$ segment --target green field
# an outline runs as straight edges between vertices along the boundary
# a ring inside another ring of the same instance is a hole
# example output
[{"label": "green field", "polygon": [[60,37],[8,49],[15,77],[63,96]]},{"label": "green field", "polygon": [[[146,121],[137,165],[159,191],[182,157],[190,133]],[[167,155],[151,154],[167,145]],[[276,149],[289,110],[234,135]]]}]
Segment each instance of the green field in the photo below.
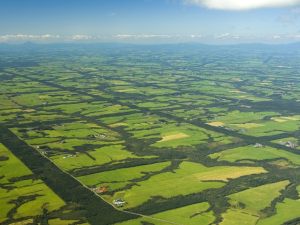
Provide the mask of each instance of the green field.
[{"label": "green field", "polygon": [[7,224],[75,225],[79,224],[112,225],[159,225],[163,224],[184,225],[275,225],[299,223],[300,179],[299,175],[300,157],[299,144],[300,114],[300,79],[298,75],[300,55],[297,45],[261,45],[213,46],[192,44],[166,45],[120,45],[95,43],[94,45],[60,45],[0,46],[0,144],[0,186],[0,223]]},{"label": "green field", "polygon": [[[210,224],[215,220],[214,215],[210,212],[206,212],[209,208],[209,204],[205,202],[204,203],[200,203],[187,206],[171,210],[165,211],[164,212],[151,215],[149,215],[153,218],[142,218],[128,221],[116,224],[117,225],[141,225],[147,222],[159,225],[165,225],[175,223],[195,225],[206,225]],[[165,221],[170,221],[170,223],[169,223]]]},{"label": "green field", "polygon": [[226,150],[222,152],[216,153],[209,156],[220,161],[224,161],[235,162],[242,160],[250,160],[257,161],[269,159],[285,159],[289,161],[291,163],[296,165],[300,165],[300,156],[296,155],[296,154],[281,150],[269,147],[263,147],[245,146],[247,147],[242,147]]},{"label": "green field", "polygon": [[[156,196],[167,198],[201,192],[201,191],[209,189],[219,188],[225,185],[226,181],[243,176],[254,174],[264,173],[266,172],[263,168],[257,167],[206,167],[200,164],[188,162],[184,162],[180,164],[179,168],[174,170],[174,172],[166,172],[155,175],[144,181],[137,182],[132,188],[120,192],[116,192],[113,196],[115,199],[121,197],[128,203],[125,207],[134,207],[147,201]],[[115,175],[119,175],[117,171]]]},{"label": "green field", "polygon": [[[66,203],[61,199],[46,185],[40,180],[33,177],[32,172],[18,159],[2,144],[0,142],[0,157],[4,159],[0,161],[0,186],[0,203],[1,207],[0,214],[0,223],[5,222],[11,222],[18,221],[22,223],[22,221],[29,221],[36,223],[38,223],[40,217],[46,213],[50,215],[54,213],[54,211],[59,211],[62,217],[64,213],[63,207],[66,208]],[[61,222],[69,225],[70,221],[65,219],[55,218],[63,221]],[[80,222],[77,220],[73,220],[73,222]]]}]

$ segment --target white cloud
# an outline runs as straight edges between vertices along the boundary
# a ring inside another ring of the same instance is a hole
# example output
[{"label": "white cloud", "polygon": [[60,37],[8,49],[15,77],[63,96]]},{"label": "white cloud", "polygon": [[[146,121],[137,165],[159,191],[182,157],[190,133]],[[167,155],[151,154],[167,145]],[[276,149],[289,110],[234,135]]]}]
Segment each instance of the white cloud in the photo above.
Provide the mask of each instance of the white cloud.
[{"label": "white cloud", "polygon": [[203,35],[199,34],[191,34],[189,37],[193,39],[198,39],[196,38],[200,39],[203,38]]},{"label": "white cloud", "polygon": [[75,34],[77,35],[72,35],[71,39],[75,41],[89,40],[94,39],[94,37],[89,35]]},{"label": "white cloud", "polygon": [[300,0],[184,0],[184,2],[191,4],[202,6],[213,9],[226,10],[247,10],[261,8],[283,7],[286,7],[300,5]]},{"label": "white cloud", "polygon": [[60,39],[60,35],[43,34],[41,35],[23,34],[8,34],[6,35],[0,35],[0,42],[20,41],[47,41],[53,40]]},{"label": "white cloud", "polygon": [[276,40],[281,39],[283,37],[280,35],[273,35],[273,37],[272,38]]},{"label": "white cloud", "polygon": [[294,34],[290,35],[287,35],[288,40],[289,39],[293,39],[298,41],[300,38],[300,34]]},{"label": "white cloud", "polygon": [[236,35],[228,33],[222,33],[224,34],[215,35],[214,38],[218,40],[231,39],[236,40],[242,38],[238,35]]},{"label": "white cloud", "polygon": [[160,38],[170,38],[174,37],[172,35],[156,34],[119,34],[112,36],[117,39],[143,39]]}]

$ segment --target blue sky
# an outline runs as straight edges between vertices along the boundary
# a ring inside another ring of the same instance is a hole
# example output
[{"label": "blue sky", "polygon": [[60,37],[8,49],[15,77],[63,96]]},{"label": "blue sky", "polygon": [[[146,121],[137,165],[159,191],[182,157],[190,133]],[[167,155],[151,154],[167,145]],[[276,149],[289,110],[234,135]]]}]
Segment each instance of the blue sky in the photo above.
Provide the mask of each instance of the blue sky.
[{"label": "blue sky", "polygon": [[300,0],[0,0],[0,42],[32,41],[49,42],[64,42],[68,41],[93,42],[116,42],[151,43],[193,42],[214,43],[265,42],[291,42],[300,41]]}]

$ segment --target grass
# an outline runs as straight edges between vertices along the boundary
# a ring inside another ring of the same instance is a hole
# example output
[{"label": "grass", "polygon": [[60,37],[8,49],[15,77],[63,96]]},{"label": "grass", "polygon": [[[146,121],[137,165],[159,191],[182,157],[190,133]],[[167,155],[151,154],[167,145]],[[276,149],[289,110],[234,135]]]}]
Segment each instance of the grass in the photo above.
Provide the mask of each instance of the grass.
[{"label": "grass", "polygon": [[[291,183],[287,180],[284,181],[267,184],[256,187],[250,188],[245,190],[228,196],[231,207],[226,212],[222,214],[222,221],[219,225],[229,225],[233,224],[240,225],[238,224],[251,225],[256,225],[258,221],[267,216],[261,211],[270,206],[272,201],[280,195],[282,190],[283,190]],[[275,224],[282,224],[280,223],[272,223]]]},{"label": "grass", "polygon": [[185,138],[189,137],[187,134],[183,133],[174,133],[176,134],[171,134],[163,136],[161,140],[157,142],[162,142],[174,140]]},{"label": "grass", "polygon": [[[139,113],[134,113],[129,115],[112,117],[108,117],[101,119],[104,122],[111,126],[114,126],[114,124],[120,124],[124,130],[132,134],[134,138],[144,140],[153,139],[152,147],[160,148],[167,147],[175,148],[179,146],[187,146],[191,147],[195,145],[202,144],[207,144],[209,139],[211,139],[211,142],[217,142],[221,144],[231,143],[231,138],[216,132],[206,130],[202,128],[188,124],[184,123],[179,124],[174,121],[171,121],[167,119],[163,119],[157,116],[153,115],[146,115]],[[182,138],[174,138],[177,136],[170,136],[171,135],[175,135],[180,133]],[[168,136],[167,141],[159,141]],[[183,134],[187,136],[183,138]],[[171,138],[172,140],[168,139]]]},{"label": "grass", "polygon": [[254,214],[267,207],[271,204],[272,200],[279,196],[281,191],[291,182],[287,181],[283,181],[264,185],[252,188],[250,188],[244,191],[233,194],[228,196],[230,199],[245,204],[246,209],[251,211]]},{"label": "grass", "polygon": [[208,125],[217,127],[221,127],[225,125],[223,122],[216,121],[214,122],[207,123]]},{"label": "grass", "polygon": [[[0,143],[0,156],[2,157],[6,157],[9,159],[6,161],[0,161],[0,177],[3,176],[4,176],[1,180],[0,178],[1,183],[10,183],[10,179],[28,175],[32,174],[30,170],[27,167],[23,166],[22,162],[11,153],[4,145]],[[20,168],[21,169],[16,169],[16,168]]]},{"label": "grass", "polygon": [[216,159],[219,161],[223,161],[236,162],[240,160],[258,160],[275,159],[279,159],[283,158],[286,159],[292,163],[296,165],[300,165],[300,156],[283,150],[277,149],[270,147],[262,147],[260,148],[252,146],[245,146],[227,150],[209,155],[211,158]]},{"label": "grass", "polygon": [[300,206],[300,200],[295,200],[287,198],[282,202],[277,203],[276,208],[276,214],[266,218],[258,221],[257,225],[266,225],[283,224],[283,223],[296,218],[299,218],[300,216],[299,210]]},{"label": "grass", "polygon": [[244,211],[236,209],[230,209],[226,211],[227,212],[223,215],[223,219],[220,225],[256,225],[257,220],[259,219],[258,216],[246,213]]},{"label": "grass", "polygon": [[[31,217],[43,214],[43,208],[47,209],[50,212],[58,209],[65,205],[64,201],[59,198],[54,192],[39,179],[35,180],[31,180],[30,178],[19,178],[31,174],[33,173],[18,159],[2,144],[0,144],[0,156],[5,156],[7,160],[0,161],[0,178],[1,176],[0,182],[5,188],[5,184],[13,187],[13,189],[7,190],[0,188],[0,200],[1,206],[0,219],[0,223],[6,220],[7,214],[15,205],[12,201],[17,201],[19,197],[32,196],[32,199],[25,202],[19,206],[13,214],[13,218],[17,219],[22,218]],[[18,178],[21,180],[19,181],[11,182],[11,178]]]},{"label": "grass", "polygon": [[63,154],[52,156],[51,159],[61,168],[65,170],[69,170],[84,167],[92,167],[124,160],[126,159],[147,158],[151,158],[155,156],[150,156],[140,157],[126,150],[124,146],[119,144],[115,145],[110,145],[99,148],[97,148],[92,151],[86,151],[87,154],[83,153],[78,153],[75,155]]},{"label": "grass", "polygon": [[[74,224],[74,223],[79,221],[75,220],[64,220],[57,218],[56,219],[52,219],[48,220],[48,224],[51,225],[67,225]],[[80,225],[83,225],[81,222]]]},{"label": "grass", "polygon": [[223,116],[219,116],[215,118],[213,122],[215,121],[222,122],[226,124],[235,124],[250,123],[253,121],[261,120],[262,119],[267,116],[273,116],[278,115],[277,113],[273,112],[243,112],[236,110],[234,111],[232,111]]},{"label": "grass", "polygon": [[122,192],[122,196],[128,203],[127,207],[132,207],[137,206],[156,196],[160,196],[164,198],[168,198],[180,195],[185,195],[194,193],[198,193],[204,190],[223,187],[228,179],[236,178],[242,176],[253,174],[264,173],[265,169],[258,167],[226,167],[222,166],[218,167],[206,167],[200,164],[189,162],[184,162],[180,164],[179,168],[174,170],[174,172],[167,172],[158,174],[153,176],[147,180],[139,182],[131,188]]},{"label": "grass", "polygon": [[139,178],[143,176],[147,173],[158,171],[159,171],[170,165],[170,162],[164,162],[162,163],[158,163],[147,165],[140,166],[121,169],[116,169],[116,170],[98,173],[88,175],[79,177],[78,178],[80,181],[89,186],[96,186],[100,184],[105,184],[105,185],[109,184],[111,188],[115,183],[120,183],[124,185],[131,181],[131,180]]},{"label": "grass", "polygon": [[[168,221],[173,222],[177,224],[196,225],[207,225],[211,224],[214,220],[215,218],[212,212],[211,211],[207,212],[209,205],[209,204],[205,202],[203,203],[199,203],[190,205],[183,207],[178,208],[151,215],[151,217]],[[145,221],[150,222],[148,223],[167,225],[165,224],[170,224],[172,223],[163,222],[152,219],[139,218],[139,219],[132,220],[116,224],[117,225],[143,225]]]},{"label": "grass", "polygon": [[56,194],[43,183],[36,183],[38,184],[27,186],[29,187],[24,187],[20,190],[16,190],[16,193],[11,193],[13,197],[14,196],[25,196],[33,194],[35,194],[39,195],[37,198],[32,201],[26,202],[27,203],[21,205],[17,210],[16,215],[15,213],[14,218],[21,218],[27,216],[34,216],[39,215],[43,213],[43,208],[47,209],[50,212],[58,209],[65,205],[64,201],[59,198]]}]

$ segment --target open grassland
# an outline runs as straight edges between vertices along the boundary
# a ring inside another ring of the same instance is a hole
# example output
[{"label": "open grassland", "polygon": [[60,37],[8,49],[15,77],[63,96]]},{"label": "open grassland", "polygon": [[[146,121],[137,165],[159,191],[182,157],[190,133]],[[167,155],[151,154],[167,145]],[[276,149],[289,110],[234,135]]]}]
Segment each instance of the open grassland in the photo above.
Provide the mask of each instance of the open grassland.
[{"label": "open grassland", "polygon": [[266,225],[281,224],[288,221],[298,218],[299,218],[299,213],[300,201],[299,199],[295,200],[287,198],[282,202],[277,203],[276,208],[276,214],[271,216],[264,219],[259,220],[257,224],[260,225]]},{"label": "open grassland", "polygon": [[217,116],[213,121],[208,123],[209,125],[216,126],[229,127],[227,128],[233,129],[241,133],[244,133],[249,135],[258,137],[263,136],[269,136],[286,132],[296,131],[300,124],[300,120],[298,115],[292,116],[278,116],[273,112],[247,112],[233,111],[221,116]]},{"label": "open grassland", "polygon": [[185,195],[194,193],[198,193],[204,190],[218,188],[224,186],[226,181],[243,176],[254,174],[258,174],[267,172],[263,168],[259,167],[206,167],[200,164],[189,162],[184,162],[180,164],[179,168],[174,170],[174,172],[165,172],[155,175],[144,181],[136,182],[136,185],[131,187],[130,189],[115,193],[113,198],[122,197],[128,204],[128,208],[137,206],[156,196],[159,196],[163,198],[168,198],[180,195]]},{"label": "open grassland", "polygon": [[116,132],[92,123],[87,123],[83,121],[78,121],[71,123],[56,124],[53,126],[48,126],[43,129],[39,129],[35,127],[26,129],[18,129],[14,128],[13,131],[23,138],[27,143],[31,145],[42,153],[49,156],[57,166],[65,170],[70,170],[97,166],[119,162],[126,160],[152,158],[157,157],[153,155],[139,156],[126,149],[124,142]]},{"label": "open grassland", "polygon": [[207,144],[209,139],[211,143],[217,142],[215,143],[224,144],[229,143],[233,140],[219,133],[211,131],[206,130],[198,127],[187,124],[181,123],[181,124],[165,119],[155,116],[151,115],[135,114],[137,113],[120,117],[106,117],[101,120],[111,126],[122,126],[123,129],[131,134],[134,138],[139,139],[146,140],[150,139],[154,141],[151,146],[158,148],[169,147],[175,148],[179,146],[187,146],[192,147],[198,144]]},{"label": "open grassland", "polygon": [[260,186],[248,189],[244,191],[233,194],[229,196],[228,197],[235,202],[236,202],[244,204],[246,209],[252,211],[253,214],[257,213],[265,208],[269,206],[272,201],[273,200],[280,195],[280,191],[284,190],[286,186],[291,182],[287,181],[280,181],[282,182],[273,183]]},{"label": "open grassland", "polygon": [[[297,47],[288,45],[275,47],[257,45],[245,46],[202,46],[186,45],[153,47],[147,46],[54,46],[40,48],[32,45],[29,49],[11,51],[0,49],[0,125],[2,142],[26,164],[28,169],[4,147],[0,147],[0,224],[6,219],[6,224],[85,224],[85,215],[94,225],[123,224],[133,225],[168,224],[193,225],[217,224],[226,225],[295,224],[299,222],[299,177],[300,153],[298,149],[300,120],[299,113],[300,102],[299,53]],[[135,218],[125,210],[136,212],[156,218],[143,217]],[[26,151],[22,151],[14,143],[20,144]],[[115,200],[125,201],[120,205],[116,204]],[[116,210],[108,204],[115,204]]]},{"label": "open grassland", "polygon": [[152,158],[156,156],[140,157],[136,155],[129,151],[127,151],[123,145],[115,144],[117,145],[112,145],[106,146],[89,151],[77,153],[76,155],[64,154],[57,155],[50,157],[57,165],[66,170],[70,170],[85,167],[90,167],[108,164],[124,160],[143,158]]},{"label": "open grassland", "polygon": [[[11,221],[9,222],[17,221],[25,225],[27,220],[38,224],[37,218],[42,216],[46,213],[50,214],[55,211],[59,211],[66,206],[65,202],[61,199],[47,186],[40,180],[34,177],[31,171],[4,146],[5,145],[0,144],[0,156],[2,160],[0,162],[0,203],[1,207],[0,214],[0,223]],[[71,222],[67,219],[60,219],[64,224],[68,224]],[[80,222],[77,220],[73,220],[73,222]]]},{"label": "open grassland", "polygon": [[114,190],[114,189],[123,187],[127,184],[132,182],[134,183],[133,179],[137,179],[142,177],[146,175],[146,174],[150,174],[154,172],[160,171],[170,165],[170,162],[162,162],[164,163],[159,163],[141,166],[121,169],[110,171],[99,173],[92,174],[85,176],[79,177],[79,180],[85,184],[92,187],[100,185],[109,186],[109,189]]},{"label": "open grassland", "polygon": [[258,219],[259,218],[255,215],[252,215],[248,213],[238,209],[229,209],[223,216],[223,221],[219,224],[222,225],[255,225]]},{"label": "open grassland", "polygon": [[269,159],[286,159],[291,163],[296,165],[300,165],[300,156],[290,152],[273,148],[271,147],[256,147],[251,145],[251,146],[240,147],[223,151],[221,152],[215,153],[210,155],[211,158],[216,159],[219,161],[222,161],[237,162],[241,160],[250,160],[257,161]]},{"label": "open grassland", "polygon": [[[282,191],[289,185],[290,181],[283,181],[274,183],[267,184],[256,187],[250,188],[244,191],[233,194],[228,196],[231,207],[222,215],[222,220],[221,225],[237,224],[254,225],[261,221],[265,221],[266,214],[262,211],[267,208],[271,207],[271,203],[282,194]],[[273,219],[273,224],[281,224],[277,219]]]},{"label": "open grassland", "polygon": [[262,119],[267,116],[272,116],[277,115],[276,113],[272,112],[258,112],[260,113],[254,112],[243,112],[236,110],[231,112],[230,112],[223,116],[216,117],[214,120],[218,122],[221,122],[227,125],[228,124],[235,124],[250,123],[253,121],[261,120]]},{"label": "open grassland", "polygon": [[[163,225],[172,224],[178,224],[197,225],[201,224],[202,225],[207,225],[211,224],[214,220],[215,218],[212,212],[207,210],[210,208],[208,203],[204,202],[205,203],[199,203],[179,208],[171,210],[166,211],[152,215],[150,216],[156,219],[146,218],[142,218],[128,221],[116,224],[117,225],[141,225],[147,222],[155,224]],[[169,223],[167,222],[163,222],[163,220],[170,221]]]},{"label": "open grassland", "polygon": [[157,142],[162,142],[174,140],[185,138],[190,137],[186,134],[182,133],[177,133],[173,134],[170,134],[163,136],[161,140]]}]

